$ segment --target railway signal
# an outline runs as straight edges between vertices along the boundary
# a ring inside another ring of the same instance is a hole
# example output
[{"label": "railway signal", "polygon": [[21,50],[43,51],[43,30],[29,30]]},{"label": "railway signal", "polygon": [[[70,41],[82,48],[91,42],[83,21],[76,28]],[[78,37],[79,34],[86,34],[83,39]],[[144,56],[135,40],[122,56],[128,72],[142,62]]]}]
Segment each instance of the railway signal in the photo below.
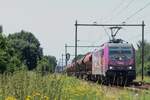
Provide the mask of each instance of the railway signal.
[{"label": "railway signal", "polygon": [[66,61],[69,61],[70,58],[70,54],[68,52],[66,55]]}]

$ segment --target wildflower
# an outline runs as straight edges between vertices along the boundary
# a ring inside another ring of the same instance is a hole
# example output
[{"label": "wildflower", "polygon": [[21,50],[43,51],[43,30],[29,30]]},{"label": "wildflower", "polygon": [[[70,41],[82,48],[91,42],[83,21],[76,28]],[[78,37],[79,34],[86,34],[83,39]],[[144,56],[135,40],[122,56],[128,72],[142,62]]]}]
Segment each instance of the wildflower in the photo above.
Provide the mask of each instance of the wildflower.
[{"label": "wildflower", "polygon": [[47,96],[42,97],[45,99],[43,100],[49,100],[49,97]]},{"label": "wildflower", "polygon": [[27,96],[25,100],[31,100],[31,96]]},{"label": "wildflower", "polygon": [[33,92],[32,95],[35,96],[39,96],[42,95],[38,92]]},{"label": "wildflower", "polygon": [[8,96],[5,100],[16,100],[16,98],[12,96]]},{"label": "wildflower", "polygon": [[138,96],[140,94],[136,93],[135,96]]}]

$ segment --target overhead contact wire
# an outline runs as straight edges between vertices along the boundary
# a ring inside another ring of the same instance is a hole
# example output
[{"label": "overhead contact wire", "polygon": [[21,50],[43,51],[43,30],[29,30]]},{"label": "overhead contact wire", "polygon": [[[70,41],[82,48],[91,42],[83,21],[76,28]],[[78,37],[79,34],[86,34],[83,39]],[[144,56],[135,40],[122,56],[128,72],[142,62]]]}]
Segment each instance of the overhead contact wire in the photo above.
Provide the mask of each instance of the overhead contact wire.
[{"label": "overhead contact wire", "polygon": [[125,22],[133,17],[143,10],[149,6],[150,6],[150,2],[148,3],[143,7],[138,10],[134,13],[125,19]]},{"label": "overhead contact wire", "polygon": [[122,13],[126,11],[125,10],[129,8],[129,6],[136,0],[130,0],[130,2],[122,9],[117,13],[117,15]]}]

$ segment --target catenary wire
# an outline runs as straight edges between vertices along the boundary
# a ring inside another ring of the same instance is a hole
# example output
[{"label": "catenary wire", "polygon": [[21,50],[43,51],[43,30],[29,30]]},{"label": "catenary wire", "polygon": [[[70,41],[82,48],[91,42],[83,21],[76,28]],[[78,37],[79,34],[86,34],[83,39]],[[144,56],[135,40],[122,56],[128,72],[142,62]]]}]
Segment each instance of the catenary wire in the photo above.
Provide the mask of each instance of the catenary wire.
[{"label": "catenary wire", "polygon": [[[109,20],[112,20],[112,16],[114,16],[114,12],[116,12],[121,6],[125,2],[125,0],[122,0],[117,4],[117,6],[115,6],[115,8],[111,11],[111,15],[107,16],[106,18],[108,18],[108,20],[105,21],[109,21]],[[111,16],[111,18],[108,17]],[[113,15],[111,16],[111,15]]]},{"label": "catenary wire", "polygon": [[135,0],[130,0],[128,4],[117,13],[116,15],[121,14],[125,12],[125,9],[126,11],[129,7]]},{"label": "catenary wire", "polygon": [[[114,17],[113,15],[110,19],[111,22],[113,18],[114,18],[125,11],[127,8],[128,10],[128,8],[133,2],[134,1],[136,0],[130,0],[128,4],[124,7],[117,13],[116,13]],[[124,1],[125,1],[126,0],[124,0]],[[121,3],[121,5],[122,5],[122,4]]]},{"label": "catenary wire", "polygon": [[130,19],[136,15],[143,10],[149,6],[150,6],[150,2],[148,3],[143,7],[138,10],[134,13],[128,17],[126,18],[124,22],[128,21]]}]

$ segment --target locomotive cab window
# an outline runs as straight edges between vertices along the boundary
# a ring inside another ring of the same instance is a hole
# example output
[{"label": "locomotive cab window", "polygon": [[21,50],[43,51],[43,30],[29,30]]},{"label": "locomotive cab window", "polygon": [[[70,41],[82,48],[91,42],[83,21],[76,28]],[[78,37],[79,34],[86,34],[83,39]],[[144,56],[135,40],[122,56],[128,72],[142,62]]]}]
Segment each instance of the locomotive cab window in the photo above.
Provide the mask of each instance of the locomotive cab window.
[{"label": "locomotive cab window", "polygon": [[111,59],[119,59],[117,58],[121,57],[125,60],[126,59],[130,59],[132,56],[132,49],[129,47],[120,47],[122,48],[116,47],[110,47],[109,50],[109,54]]}]

